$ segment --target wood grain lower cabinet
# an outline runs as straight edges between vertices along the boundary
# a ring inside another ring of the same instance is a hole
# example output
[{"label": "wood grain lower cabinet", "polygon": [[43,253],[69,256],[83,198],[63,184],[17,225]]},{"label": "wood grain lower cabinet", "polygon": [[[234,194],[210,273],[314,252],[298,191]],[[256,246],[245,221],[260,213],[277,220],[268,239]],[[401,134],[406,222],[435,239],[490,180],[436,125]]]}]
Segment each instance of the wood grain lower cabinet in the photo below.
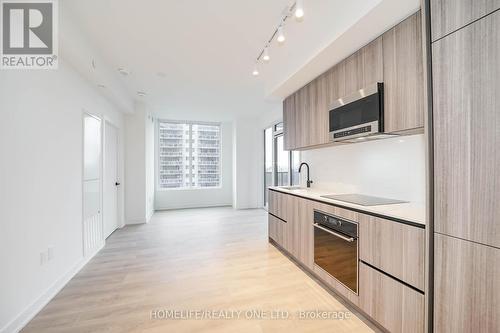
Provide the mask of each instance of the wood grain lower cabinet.
[{"label": "wood grain lower cabinet", "polygon": [[415,332],[424,333],[424,295],[411,288],[410,288],[386,275],[360,262],[359,267],[359,304],[360,308],[389,331],[395,333],[411,333]]},{"label": "wood grain lower cabinet", "polygon": [[432,17],[431,24],[432,42],[456,30],[461,28],[470,23],[500,8],[500,0],[430,0],[430,9]]},{"label": "wood grain lower cabinet", "polygon": [[384,105],[384,131],[389,133],[406,131],[424,127],[424,85],[423,62],[423,52],[421,31],[421,12],[419,11],[383,34],[383,57]]},{"label": "wood grain lower cabinet", "polygon": [[500,167],[500,93],[500,14],[500,10],[432,44],[433,60],[433,92],[435,215],[435,231],[441,233],[493,246],[500,247]]},{"label": "wood grain lower cabinet", "polygon": [[359,226],[359,247],[360,259],[405,282],[421,290],[424,290],[425,252],[425,229],[366,215],[361,215]]},{"label": "wood grain lower cabinet", "polygon": [[313,203],[308,200],[300,198],[295,198],[294,206],[294,214],[293,221],[295,233],[294,236],[294,249],[293,253],[297,260],[307,267],[311,269],[313,268],[314,258],[314,242],[313,219]]},{"label": "wood grain lower cabinet", "polygon": [[500,249],[495,248],[435,233],[434,294],[434,332],[499,332],[500,326]]},{"label": "wood grain lower cabinet", "polygon": [[291,241],[288,223],[268,213],[268,221],[269,237],[276,242],[279,246],[288,251],[291,246]]},{"label": "wood grain lower cabinet", "polygon": [[289,216],[289,206],[288,202],[290,196],[286,194],[276,191],[268,190],[268,196],[269,212],[277,217],[282,219],[288,222]]}]

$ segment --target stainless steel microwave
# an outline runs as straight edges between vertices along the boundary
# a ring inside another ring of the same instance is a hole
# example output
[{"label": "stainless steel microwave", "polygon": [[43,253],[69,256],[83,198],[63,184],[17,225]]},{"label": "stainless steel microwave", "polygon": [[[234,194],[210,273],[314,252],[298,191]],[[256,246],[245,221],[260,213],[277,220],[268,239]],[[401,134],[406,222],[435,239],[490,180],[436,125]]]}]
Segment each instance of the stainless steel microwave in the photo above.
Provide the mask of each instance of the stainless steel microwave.
[{"label": "stainless steel microwave", "polygon": [[375,135],[384,132],[384,108],[383,83],[376,83],[359,90],[352,94],[338,99],[332,105],[329,112],[329,131],[330,141],[347,141],[352,139]]}]

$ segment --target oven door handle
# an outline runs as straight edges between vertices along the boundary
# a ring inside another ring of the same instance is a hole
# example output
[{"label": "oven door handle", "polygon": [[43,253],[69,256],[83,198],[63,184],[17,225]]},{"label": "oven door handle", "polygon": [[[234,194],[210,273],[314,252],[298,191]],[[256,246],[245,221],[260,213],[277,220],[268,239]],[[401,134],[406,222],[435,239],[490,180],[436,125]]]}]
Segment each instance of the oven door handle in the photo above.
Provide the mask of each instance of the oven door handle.
[{"label": "oven door handle", "polygon": [[318,223],[313,223],[314,227],[318,228],[337,237],[342,239],[348,242],[353,242],[354,240],[354,238],[352,237],[347,237],[340,234],[332,231],[319,225]]}]

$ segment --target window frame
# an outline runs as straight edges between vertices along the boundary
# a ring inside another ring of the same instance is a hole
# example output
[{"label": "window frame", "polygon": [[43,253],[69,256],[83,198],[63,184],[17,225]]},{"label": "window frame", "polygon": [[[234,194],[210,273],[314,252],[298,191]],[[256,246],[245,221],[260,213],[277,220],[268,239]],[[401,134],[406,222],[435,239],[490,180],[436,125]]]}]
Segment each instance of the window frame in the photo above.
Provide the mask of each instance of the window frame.
[{"label": "window frame", "polygon": [[[278,179],[277,160],[277,137],[283,136],[284,140],[284,125],[281,130],[277,130],[277,125],[282,124],[284,121],[277,121],[264,128],[263,130],[264,146],[263,144],[264,150],[263,181],[264,195],[264,208],[268,208],[268,202],[266,202],[266,191],[268,190],[266,186],[266,166],[265,162],[266,154],[266,130],[271,128],[272,136],[271,135],[272,143],[272,184],[268,186],[277,186]],[[294,152],[298,153],[299,162],[301,162],[301,152],[292,150],[285,150],[288,154],[288,185],[282,185],[285,186],[291,186],[300,185],[300,177],[298,184],[293,184],[293,159],[292,157]]]},{"label": "window frame", "polygon": [[[193,121],[174,120],[166,119],[157,119],[155,129],[155,190],[160,192],[167,191],[192,191],[215,190],[222,188],[223,180],[222,149],[222,135],[223,127],[221,122]],[[166,188],[161,186],[159,181],[160,177],[159,164],[160,163],[159,154],[160,146],[159,142],[160,124],[163,123],[168,123],[189,125],[189,147],[188,145],[189,153],[189,182],[190,186],[186,187]],[[193,133],[192,128],[193,125],[219,126],[219,142],[218,146],[219,152],[219,182],[218,186],[208,187],[196,187],[192,186],[193,178],[192,170],[193,162],[192,158],[193,153],[192,148]]]}]

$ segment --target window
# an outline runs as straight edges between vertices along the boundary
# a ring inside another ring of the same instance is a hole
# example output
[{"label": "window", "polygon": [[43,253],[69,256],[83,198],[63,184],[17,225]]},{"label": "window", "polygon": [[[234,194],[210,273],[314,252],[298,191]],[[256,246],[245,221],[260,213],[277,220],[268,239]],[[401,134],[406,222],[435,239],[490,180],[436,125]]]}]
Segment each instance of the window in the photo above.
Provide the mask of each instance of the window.
[{"label": "window", "polygon": [[181,122],[160,121],[158,127],[158,185],[160,189],[199,188],[220,187],[220,124]]},{"label": "window", "polygon": [[298,185],[300,181],[298,172],[298,168],[300,164],[300,156],[298,151],[288,151],[284,150],[283,122],[280,122],[264,130],[264,153],[265,157],[264,174],[264,194],[265,206],[267,206],[268,200],[268,195],[267,188],[270,186],[277,186]]}]

